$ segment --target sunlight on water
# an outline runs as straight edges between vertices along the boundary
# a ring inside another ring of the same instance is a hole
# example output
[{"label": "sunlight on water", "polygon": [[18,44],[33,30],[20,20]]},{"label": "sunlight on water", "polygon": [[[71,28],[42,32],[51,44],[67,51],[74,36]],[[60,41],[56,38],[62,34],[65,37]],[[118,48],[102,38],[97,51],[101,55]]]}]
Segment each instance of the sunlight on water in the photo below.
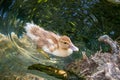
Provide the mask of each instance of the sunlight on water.
[{"label": "sunlight on water", "polygon": [[[2,75],[17,74],[26,74],[24,73],[28,72],[36,74],[36,72],[27,70],[28,66],[29,66],[36,63],[44,64],[45,65],[56,66],[58,65],[59,67],[58,63],[65,64],[60,60],[55,58],[51,58],[51,60],[49,60],[41,54],[37,52],[35,44],[30,41],[32,40],[28,39],[29,38],[25,35],[21,36],[23,37],[18,38],[16,34],[12,32],[11,35],[6,35],[0,34],[0,59],[1,57],[0,63],[1,67],[0,65],[0,74]],[[51,77],[43,73],[39,73],[40,76],[47,78],[47,77],[49,78]],[[20,72],[18,73],[15,72]]]}]

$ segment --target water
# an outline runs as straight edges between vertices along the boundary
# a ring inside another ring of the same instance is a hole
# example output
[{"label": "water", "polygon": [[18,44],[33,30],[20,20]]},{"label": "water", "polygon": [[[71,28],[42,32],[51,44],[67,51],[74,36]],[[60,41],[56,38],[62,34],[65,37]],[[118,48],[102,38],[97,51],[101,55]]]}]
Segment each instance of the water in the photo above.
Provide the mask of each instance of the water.
[{"label": "water", "polygon": [[[91,53],[96,51],[99,50],[99,46],[102,45],[98,43],[97,39],[100,35],[107,34],[114,38],[118,37],[120,32],[119,22],[120,18],[119,19],[120,14],[119,9],[120,9],[119,4],[114,4],[106,2],[108,1],[90,0],[82,0],[75,1],[73,0],[69,1],[65,1],[55,0],[57,1],[50,0],[52,1],[44,0],[1,0],[0,3],[0,75],[2,79],[4,79],[2,77],[11,76],[15,75],[19,77],[25,75],[29,73],[36,75],[45,79],[46,80],[60,80],[60,79],[53,76],[48,75],[44,72],[42,72],[35,70],[28,70],[28,66],[39,63],[44,65],[49,66],[49,65],[60,69],[64,69],[65,66],[71,62],[77,59],[81,59],[81,51],[86,51],[88,55],[91,55]],[[24,27],[26,23],[26,22],[30,22],[32,21],[48,30],[52,31],[56,33],[62,34],[70,36],[70,37],[77,47],[78,46],[81,50],[77,53],[72,54],[70,57],[64,58],[59,58],[54,56],[48,55],[51,57],[51,61],[37,51],[35,45],[31,40],[26,37]],[[112,0],[107,0],[110,1]]]},{"label": "water", "polygon": [[[0,74],[5,76],[9,76],[9,74],[13,74],[13,75],[17,74],[22,75],[27,73],[31,73],[35,72],[33,71],[28,70],[28,66],[32,66],[30,65],[37,63],[38,65],[38,63],[46,65],[48,65],[56,67],[59,64],[57,63],[61,63],[60,65],[64,62],[58,59],[56,59],[52,58],[55,60],[50,59],[52,60],[49,60],[44,56],[36,51],[36,48],[34,44],[29,41],[31,40],[28,40],[26,36],[24,36],[20,38],[19,39],[15,33],[10,34],[12,35],[6,35],[8,36],[1,34],[0,35],[0,60],[1,58],[0,63]],[[45,74],[41,76],[47,78],[47,77],[48,76],[48,78],[54,79],[56,79],[49,76]]]}]

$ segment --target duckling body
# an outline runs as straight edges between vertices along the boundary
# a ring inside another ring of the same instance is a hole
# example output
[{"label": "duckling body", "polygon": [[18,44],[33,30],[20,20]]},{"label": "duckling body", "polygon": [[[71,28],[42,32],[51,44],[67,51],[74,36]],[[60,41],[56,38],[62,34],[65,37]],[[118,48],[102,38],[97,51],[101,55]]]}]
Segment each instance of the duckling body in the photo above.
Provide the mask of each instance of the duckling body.
[{"label": "duckling body", "polygon": [[33,42],[37,45],[37,48],[39,48],[48,53],[56,56],[62,57],[66,57],[73,53],[73,51],[78,51],[79,49],[73,44],[68,36],[61,36],[54,33],[46,30],[40,27],[39,26],[32,23],[27,23],[25,27],[26,32],[27,36],[31,38]]}]

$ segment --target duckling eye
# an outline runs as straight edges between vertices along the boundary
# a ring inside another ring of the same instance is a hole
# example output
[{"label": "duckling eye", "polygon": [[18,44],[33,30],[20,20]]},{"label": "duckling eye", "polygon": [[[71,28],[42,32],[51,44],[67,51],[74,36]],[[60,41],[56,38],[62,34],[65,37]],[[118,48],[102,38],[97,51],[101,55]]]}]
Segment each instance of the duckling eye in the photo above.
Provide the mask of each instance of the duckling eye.
[{"label": "duckling eye", "polygon": [[62,42],[65,44],[67,44],[67,42]]}]

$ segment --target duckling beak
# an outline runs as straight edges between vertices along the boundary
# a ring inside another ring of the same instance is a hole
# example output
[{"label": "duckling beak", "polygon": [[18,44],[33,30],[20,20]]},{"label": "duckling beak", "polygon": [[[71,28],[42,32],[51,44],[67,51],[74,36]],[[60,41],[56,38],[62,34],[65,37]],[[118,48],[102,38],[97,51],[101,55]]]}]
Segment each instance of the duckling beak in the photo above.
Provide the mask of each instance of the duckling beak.
[{"label": "duckling beak", "polygon": [[73,51],[79,51],[79,48],[77,47],[73,44],[71,44],[70,47]]}]

